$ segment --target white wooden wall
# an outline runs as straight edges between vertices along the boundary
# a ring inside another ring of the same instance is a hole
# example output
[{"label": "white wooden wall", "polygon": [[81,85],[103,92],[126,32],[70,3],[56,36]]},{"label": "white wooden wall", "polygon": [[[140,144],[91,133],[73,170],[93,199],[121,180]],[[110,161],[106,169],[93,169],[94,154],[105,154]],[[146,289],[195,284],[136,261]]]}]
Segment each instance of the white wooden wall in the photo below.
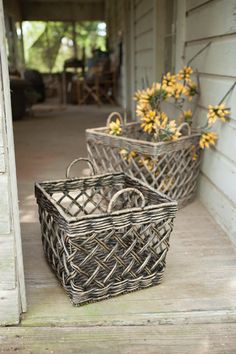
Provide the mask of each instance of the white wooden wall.
[{"label": "white wooden wall", "polygon": [[148,85],[152,84],[154,80],[154,64],[153,60],[154,56],[154,23],[153,19],[154,13],[154,1],[150,0],[134,0],[133,19],[134,26],[133,30],[134,40],[134,79],[135,81],[134,86],[135,90],[139,88],[144,88]]},{"label": "white wooden wall", "polygon": [[[192,63],[193,67],[198,68],[200,75],[201,96],[197,113],[199,123],[200,122],[206,121],[207,108],[208,104],[218,104],[221,99],[236,79],[236,0],[215,0],[210,2],[201,0],[186,0],[186,8],[185,31],[186,35],[185,62],[210,41],[211,45],[198,57]],[[233,92],[229,97],[226,103],[232,110],[231,119],[229,123],[223,125],[219,123],[216,127],[219,138],[216,148],[207,150],[204,155],[199,193],[201,199],[213,216],[229,235],[236,244],[236,104],[236,87]]]},{"label": "white wooden wall", "polygon": [[23,264],[22,259],[19,218],[18,203],[16,181],[15,162],[13,138],[13,132],[11,116],[10,91],[9,86],[8,68],[6,55],[3,14],[2,1],[0,0],[0,325],[18,324],[20,313],[26,309],[24,283]]}]

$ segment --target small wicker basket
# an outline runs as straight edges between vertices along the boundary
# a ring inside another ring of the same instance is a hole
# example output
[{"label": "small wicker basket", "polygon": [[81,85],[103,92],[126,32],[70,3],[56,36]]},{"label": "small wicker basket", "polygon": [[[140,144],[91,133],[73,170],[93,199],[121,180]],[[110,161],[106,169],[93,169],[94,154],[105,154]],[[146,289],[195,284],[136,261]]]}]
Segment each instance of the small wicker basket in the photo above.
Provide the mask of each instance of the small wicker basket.
[{"label": "small wicker basket", "polygon": [[66,179],[36,183],[35,192],[39,209],[39,216],[41,225],[43,248],[48,262],[60,281],[75,306],[104,299],[157,284],[161,281],[165,267],[166,254],[169,248],[169,238],[172,230],[177,208],[177,203],[141,182],[122,173],[107,174],[80,178],[69,178],[70,169],[74,163],[82,159],[77,159],[70,164],[67,170]]},{"label": "small wicker basket", "polygon": [[[140,128],[140,122],[129,123],[124,125],[122,116],[118,112],[114,112],[108,117],[107,126],[102,128],[87,129],[86,133],[88,156],[94,164],[97,171],[101,173],[108,172],[119,172],[123,171],[133,177],[138,178],[158,191],[162,192],[171,198],[178,201],[178,206],[182,207],[192,201],[195,196],[200,169],[201,155],[201,151],[199,145],[200,133],[196,131],[192,133],[186,122],[178,128],[183,130],[187,127],[187,135],[183,136],[176,141],[164,142],[152,142],[147,140],[147,135]],[[112,117],[119,117],[123,126],[123,132],[122,136],[116,136],[108,134],[108,127]]]}]

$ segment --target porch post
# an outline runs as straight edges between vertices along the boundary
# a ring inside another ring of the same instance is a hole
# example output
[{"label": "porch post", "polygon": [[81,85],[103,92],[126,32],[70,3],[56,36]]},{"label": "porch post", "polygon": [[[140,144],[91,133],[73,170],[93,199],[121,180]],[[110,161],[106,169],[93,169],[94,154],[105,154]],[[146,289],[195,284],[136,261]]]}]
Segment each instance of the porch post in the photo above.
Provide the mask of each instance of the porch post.
[{"label": "porch post", "polygon": [[10,93],[8,67],[5,43],[5,32],[3,6],[2,0],[0,0],[0,193],[1,197],[0,210],[0,325],[7,325],[19,323],[21,312],[26,310],[25,286],[21,244],[20,224],[19,220],[18,199],[16,176],[14,147]]},{"label": "porch post", "polygon": [[22,65],[22,71],[24,71],[25,67],[25,58],[24,43],[24,37],[23,32],[22,21],[20,21],[20,27],[21,35],[20,39],[21,49],[21,58],[22,60],[21,65],[22,63],[21,67]]},{"label": "porch post", "polygon": [[74,20],[72,23],[72,33],[73,43],[74,57],[77,58],[78,52],[76,37],[76,23]]}]

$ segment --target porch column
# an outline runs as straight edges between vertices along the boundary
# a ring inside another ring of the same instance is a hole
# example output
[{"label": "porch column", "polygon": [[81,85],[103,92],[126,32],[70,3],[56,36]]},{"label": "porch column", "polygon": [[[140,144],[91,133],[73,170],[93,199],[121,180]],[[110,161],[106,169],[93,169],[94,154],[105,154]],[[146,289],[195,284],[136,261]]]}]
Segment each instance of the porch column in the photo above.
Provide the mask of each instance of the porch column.
[{"label": "porch column", "polygon": [[2,0],[0,0],[0,194],[1,198],[0,209],[0,325],[10,325],[19,323],[21,312],[26,310],[25,290],[23,264],[22,257],[20,228],[18,204],[18,198],[16,177],[13,133],[10,94],[10,90],[7,57],[5,43],[5,34],[4,17]]},{"label": "porch column", "polygon": [[74,20],[72,23],[72,31],[73,45],[74,53],[74,57],[77,58],[78,52],[78,50],[76,38],[76,23]]},{"label": "porch column", "polygon": [[22,22],[20,22],[20,27],[21,35],[20,39],[21,49],[21,68],[23,72],[25,68],[25,58],[24,43],[24,38],[23,29]]}]

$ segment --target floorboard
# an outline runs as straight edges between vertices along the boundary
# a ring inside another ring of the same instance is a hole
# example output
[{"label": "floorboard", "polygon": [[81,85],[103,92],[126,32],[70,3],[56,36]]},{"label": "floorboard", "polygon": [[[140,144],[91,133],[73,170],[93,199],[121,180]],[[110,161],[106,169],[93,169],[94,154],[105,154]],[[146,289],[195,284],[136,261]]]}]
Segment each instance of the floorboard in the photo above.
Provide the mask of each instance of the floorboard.
[{"label": "floorboard", "polygon": [[0,352],[5,353],[10,350],[14,353],[30,354],[33,353],[42,354],[47,353],[64,354],[85,353],[109,354],[111,353],[116,354],[120,353],[125,354],[141,354],[145,353],[154,354],[199,354],[212,353],[217,354],[230,353],[235,354],[236,342],[236,324],[219,325],[206,325],[203,327],[195,324],[186,326],[140,326],[120,327],[74,328],[75,327],[65,328],[12,328],[0,329],[0,341],[1,345]]},{"label": "floorboard", "polygon": [[[22,317],[21,327],[1,330],[1,337],[6,339],[5,349],[12,340],[12,345],[26,353],[30,352],[31,345],[35,353],[48,352],[62,353],[68,340],[72,343],[66,352],[71,354],[78,343],[84,346],[85,353],[91,352],[92,346],[96,346],[96,353],[108,352],[112,349],[114,340],[117,344],[112,352],[129,353],[196,353],[236,353],[235,349],[236,297],[236,252],[230,241],[198,200],[178,212],[173,233],[171,237],[171,247],[167,259],[167,267],[162,285],[104,301],[77,308],[73,307],[49,268],[43,256],[38,218],[33,185],[37,181],[64,177],[66,167],[71,160],[80,156],[86,156],[85,135],[84,128],[104,125],[106,116],[112,108],[83,107],[67,109],[62,111],[49,111],[45,109],[35,113],[35,116],[14,123],[17,164],[24,260],[26,279],[28,310]],[[86,172],[85,165],[77,170],[78,176]],[[25,344],[20,344],[23,337]]]}]

